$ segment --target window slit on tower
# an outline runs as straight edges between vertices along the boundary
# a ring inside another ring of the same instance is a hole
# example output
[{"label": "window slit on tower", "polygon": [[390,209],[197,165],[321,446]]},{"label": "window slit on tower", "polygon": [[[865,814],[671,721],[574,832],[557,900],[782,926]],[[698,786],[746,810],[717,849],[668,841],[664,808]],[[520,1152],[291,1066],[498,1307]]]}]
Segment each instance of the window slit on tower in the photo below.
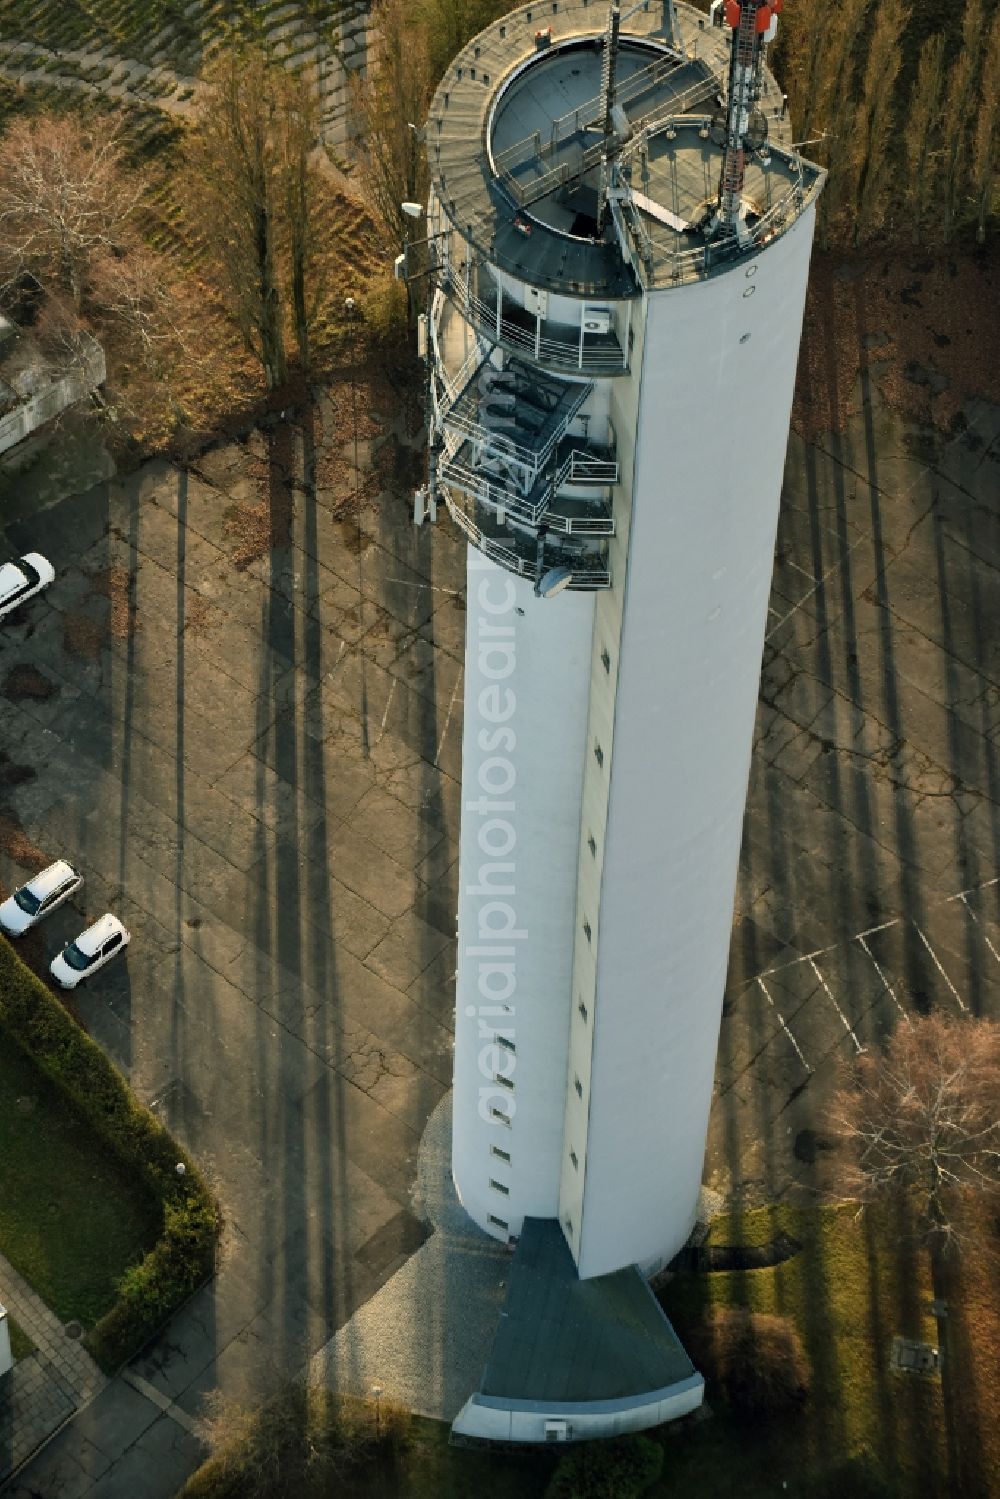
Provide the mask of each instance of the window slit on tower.
[{"label": "window slit on tower", "polygon": [[495,1034],[495,1044],[500,1047],[513,1054],[516,1050],[515,1043],[509,1037],[499,1034]]},{"label": "window slit on tower", "polygon": [[595,743],[594,750],[594,755],[597,762],[600,767],[603,767],[604,761],[604,753],[602,748],[599,743]]},{"label": "window slit on tower", "polygon": [[502,1195],[510,1195],[510,1188],[505,1184],[491,1177],[489,1183],[491,1188],[495,1190]]}]

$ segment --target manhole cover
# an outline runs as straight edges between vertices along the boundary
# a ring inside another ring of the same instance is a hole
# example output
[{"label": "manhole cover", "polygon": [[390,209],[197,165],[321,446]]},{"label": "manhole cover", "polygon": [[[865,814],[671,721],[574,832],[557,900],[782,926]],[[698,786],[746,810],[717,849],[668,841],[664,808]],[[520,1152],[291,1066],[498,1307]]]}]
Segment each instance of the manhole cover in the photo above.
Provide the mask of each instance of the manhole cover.
[{"label": "manhole cover", "polygon": [[77,1320],[72,1320],[66,1324],[64,1330],[67,1336],[71,1339],[76,1340],[80,1339],[83,1330],[81,1325]]}]

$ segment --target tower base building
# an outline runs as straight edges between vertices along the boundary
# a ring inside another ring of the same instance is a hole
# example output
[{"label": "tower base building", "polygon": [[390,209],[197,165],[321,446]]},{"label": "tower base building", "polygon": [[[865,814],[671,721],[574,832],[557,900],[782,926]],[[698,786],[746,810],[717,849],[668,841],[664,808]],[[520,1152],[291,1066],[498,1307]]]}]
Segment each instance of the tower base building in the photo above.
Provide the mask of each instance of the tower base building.
[{"label": "tower base building", "polygon": [[820,173],[794,151],[781,94],[763,63],[774,7],[752,0],[727,7],[722,28],[684,4],[640,3],[623,17],[591,0],[557,0],[515,11],[473,39],[444,76],[429,113],[430,231],[438,271],[430,308],[432,482],[469,540],[453,1133],[453,1175],[463,1206],[485,1231],[517,1245],[527,1234],[536,1267],[559,1259],[538,1219],[555,1226],[577,1281],[610,1284],[621,1271],[661,1269],[687,1240],[697,1211],[725,977],[781,484]]}]

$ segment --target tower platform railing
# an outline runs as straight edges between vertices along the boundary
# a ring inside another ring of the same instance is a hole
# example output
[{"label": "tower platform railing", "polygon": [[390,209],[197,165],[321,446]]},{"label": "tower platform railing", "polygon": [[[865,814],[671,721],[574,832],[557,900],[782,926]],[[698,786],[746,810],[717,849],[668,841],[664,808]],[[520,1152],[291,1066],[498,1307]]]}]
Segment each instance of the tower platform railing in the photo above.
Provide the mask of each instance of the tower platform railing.
[{"label": "tower platform railing", "polygon": [[570,569],[569,589],[591,591],[611,587],[611,577],[605,552],[601,550],[571,552],[565,547],[542,549],[540,562],[536,545],[525,542],[523,551],[518,550],[515,537],[498,539],[490,534],[477,517],[474,505],[465,503],[450,489],[445,489],[445,497],[451,517],[478,550],[496,564],[519,576],[535,580],[555,562]]},{"label": "tower platform railing", "polygon": [[560,323],[533,314],[509,297],[504,296],[502,288],[483,263],[474,258],[470,263],[456,265],[452,262],[440,267],[440,284],[472,326],[492,342],[547,367],[595,376],[620,374],[628,369],[627,333],[624,343],[618,338],[613,312],[607,333],[588,331],[584,325],[590,311],[609,311],[605,302],[593,308],[581,301],[579,325]]}]

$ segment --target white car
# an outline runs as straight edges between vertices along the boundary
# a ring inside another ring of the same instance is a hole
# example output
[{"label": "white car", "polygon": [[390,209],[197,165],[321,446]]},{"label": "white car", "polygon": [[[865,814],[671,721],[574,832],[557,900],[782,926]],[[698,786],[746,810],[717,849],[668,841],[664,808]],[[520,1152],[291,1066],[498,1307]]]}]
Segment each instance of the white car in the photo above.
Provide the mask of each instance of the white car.
[{"label": "white car", "polygon": [[73,989],[107,963],[131,941],[131,934],[113,914],[106,913],[69,945],[55,958],[50,966],[51,975],[63,988]]},{"label": "white car", "polygon": [[47,559],[37,553],[28,553],[16,562],[10,562],[0,565],[0,620],[55,580],[55,571]]},{"label": "white car", "polygon": [[82,886],[84,878],[66,861],[56,861],[14,892],[0,907],[0,927],[8,936],[19,936],[35,925]]}]

